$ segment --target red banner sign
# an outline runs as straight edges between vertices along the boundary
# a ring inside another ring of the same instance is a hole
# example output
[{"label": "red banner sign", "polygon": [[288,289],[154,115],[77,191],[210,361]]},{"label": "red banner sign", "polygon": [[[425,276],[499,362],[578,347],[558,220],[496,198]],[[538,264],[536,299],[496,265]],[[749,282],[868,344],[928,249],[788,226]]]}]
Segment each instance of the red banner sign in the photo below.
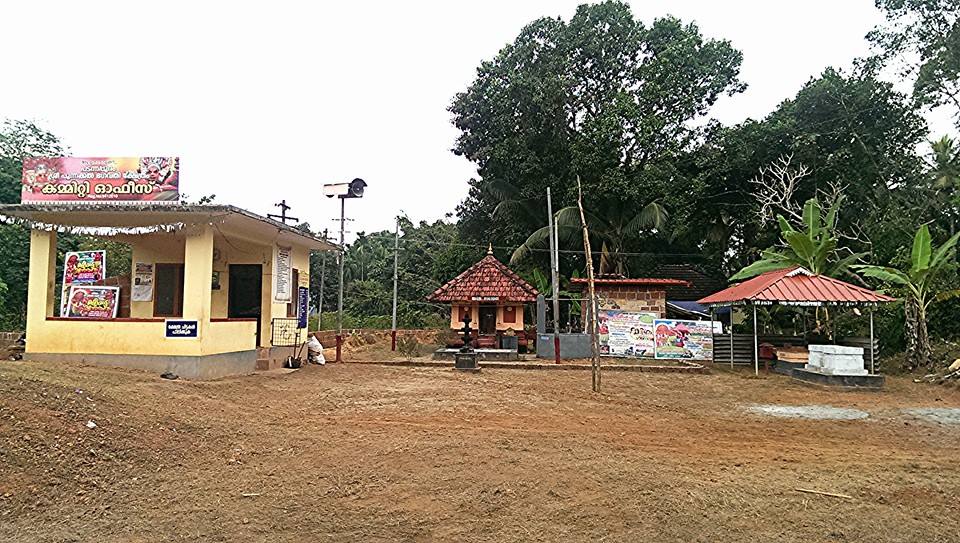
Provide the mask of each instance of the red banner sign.
[{"label": "red banner sign", "polygon": [[102,286],[71,286],[69,293],[67,317],[91,319],[111,319],[116,318],[119,300],[119,288]]},{"label": "red banner sign", "polygon": [[123,203],[134,202],[175,203],[179,201],[179,159],[175,157],[131,157],[77,158],[73,157],[39,158],[24,158],[23,165],[21,203]]}]

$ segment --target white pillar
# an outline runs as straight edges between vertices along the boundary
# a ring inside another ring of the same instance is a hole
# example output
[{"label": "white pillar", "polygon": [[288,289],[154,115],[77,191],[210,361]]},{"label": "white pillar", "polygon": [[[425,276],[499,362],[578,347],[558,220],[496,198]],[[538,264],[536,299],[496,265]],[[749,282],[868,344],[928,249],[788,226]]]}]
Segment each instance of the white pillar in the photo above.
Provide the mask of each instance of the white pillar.
[{"label": "white pillar", "polygon": [[755,371],[755,375],[759,376],[759,363],[758,340],[758,330],[757,313],[756,304],[753,304],[753,309],[754,343],[754,353]]},{"label": "white pillar", "polygon": [[[37,346],[42,340],[42,335],[36,332],[44,325],[46,318],[55,315],[55,298],[57,251],[57,233],[52,231],[31,230],[29,273],[27,291],[27,302],[26,331],[28,340],[27,347],[27,352],[37,352]],[[30,343],[30,338],[38,339]]]}]

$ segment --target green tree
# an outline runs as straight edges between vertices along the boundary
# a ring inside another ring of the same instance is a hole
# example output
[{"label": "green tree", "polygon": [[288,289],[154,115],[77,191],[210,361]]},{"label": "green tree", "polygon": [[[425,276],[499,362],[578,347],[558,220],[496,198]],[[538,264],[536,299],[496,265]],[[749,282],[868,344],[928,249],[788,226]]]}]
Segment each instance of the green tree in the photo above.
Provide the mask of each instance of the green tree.
[{"label": "green tree", "polygon": [[[28,121],[18,120],[6,120],[0,126],[0,203],[7,204],[20,203],[22,168],[22,158],[30,156],[59,156],[66,153],[66,149],[55,135]],[[29,262],[29,230],[18,224],[0,224],[0,275],[0,329],[22,329],[25,323],[26,296]],[[58,243],[59,248],[66,248],[69,236],[62,236]]]},{"label": "green tree", "polygon": [[939,197],[937,202],[948,219],[950,236],[956,232],[956,226],[957,216],[960,211],[960,151],[953,140],[947,136],[943,136],[942,138],[931,143],[932,156],[931,179],[933,189]]},{"label": "green tree", "polygon": [[450,109],[460,134],[453,151],[477,164],[481,178],[472,180],[469,197],[458,207],[462,236],[471,241],[518,245],[531,234],[527,226],[493,218],[492,213],[500,202],[488,188],[492,183],[505,182],[517,189],[516,200],[542,202],[545,189],[553,186],[557,209],[574,204],[576,191],[572,180],[580,174],[587,195],[624,201],[624,207],[643,207],[662,195],[664,178],[658,164],[690,147],[701,132],[693,121],[704,116],[720,95],[740,92],[744,87],[737,79],[742,56],[727,41],[704,38],[697,27],[669,17],[658,19],[648,26],[634,18],[628,5],[622,2],[610,1],[580,6],[568,22],[547,17],[533,21],[493,59],[482,63],[470,88],[456,96]]},{"label": "green tree", "polygon": [[[585,213],[591,236],[600,248],[598,273],[628,275],[627,259],[624,254],[625,243],[629,241],[663,228],[667,219],[666,210],[657,202],[651,202],[638,211],[622,200],[614,199],[607,199],[592,203]],[[583,246],[579,209],[573,205],[559,210],[555,215],[558,241],[563,245]],[[548,248],[550,235],[549,227],[542,227],[532,233],[514,252],[511,258],[511,264],[520,263],[535,250]]]},{"label": "green tree", "polygon": [[874,29],[867,36],[879,52],[875,61],[887,64],[895,60],[903,61],[903,74],[914,79],[914,97],[920,102],[932,107],[943,105],[953,108],[956,126],[960,128],[960,0],[875,0],[877,7],[884,12],[886,23]]},{"label": "green tree", "polygon": [[747,266],[731,277],[732,281],[747,279],[767,272],[800,266],[817,275],[824,275],[834,277],[847,273],[851,266],[867,253],[854,253],[843,256],[838,252],[838,239],[836,231],[836,221],[842,198],[838,198],[828,209],[823,210],[815,197],[805,203],[803,210],[803,224],[798,228],[794,228],[782,214],[777,217],[781,232],[781,246],[764,250],[761,259]]},{"label": "green tree", "polygon": [[951,265],[960,234],[956,234],[936,249],[932,248],[932,239],[927,225],[922,225],[916,232],[910,256],[909,264],[903,269],[886,266],[870,265],[854,265],[864,276],[876,278],[888,284],[904,288],[908,295],[905,301],[906,335],[909,369],[930,368],[931,349],[927,324],[927,311],[932,303],[952,297],[960,296],[960,291],[954,284],[952,289],[937,291],[937,278]]}]

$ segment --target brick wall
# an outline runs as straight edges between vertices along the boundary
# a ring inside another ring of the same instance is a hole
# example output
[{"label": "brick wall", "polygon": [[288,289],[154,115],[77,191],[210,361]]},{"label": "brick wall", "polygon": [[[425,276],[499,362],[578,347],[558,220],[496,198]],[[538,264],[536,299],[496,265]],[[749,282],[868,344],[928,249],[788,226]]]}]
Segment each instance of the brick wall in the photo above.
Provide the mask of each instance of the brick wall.
[{"label": "brick wall", "polygon": [[598,285],[596,289],[599,300],[598,304],[601,309],[620,309],[628,311],[640,311],[657,313],[660,318],[664,317],[666,312],[666,299],[665,290],[656,290],[643,287],[624,285]]}]

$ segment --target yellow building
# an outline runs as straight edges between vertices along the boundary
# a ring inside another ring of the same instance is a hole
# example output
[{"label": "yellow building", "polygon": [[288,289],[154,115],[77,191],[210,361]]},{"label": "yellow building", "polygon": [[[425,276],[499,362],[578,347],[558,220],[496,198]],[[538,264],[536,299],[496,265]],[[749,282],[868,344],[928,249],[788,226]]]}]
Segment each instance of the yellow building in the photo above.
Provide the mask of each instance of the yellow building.
[{"label": "yellow building", "polygon": [[[64,205],[21,204],[0,206],[0,214],[31,226],[31,232],[25,360],[74,360],[92,364],[137,368],[160,373],[168,371],[188,379],[210,379],[278,366],[294,349],[288,346],[293,340],[306,341],[306,329],[297,327],[299,287],[309,287],[309,252],[316,250],[337,250],[336,246],[290,226],[232,206],[214,205],[120,205],[98,204]],[[120,292],[133,290],[128,313],[107,320],[60,317],[54,300],[60,286],[57,275],[57,231],[89,233],[129,244],[132,250],[131,275],[136,286],[120,283]],[[190,331],[178,336],[177,327]]]}]

